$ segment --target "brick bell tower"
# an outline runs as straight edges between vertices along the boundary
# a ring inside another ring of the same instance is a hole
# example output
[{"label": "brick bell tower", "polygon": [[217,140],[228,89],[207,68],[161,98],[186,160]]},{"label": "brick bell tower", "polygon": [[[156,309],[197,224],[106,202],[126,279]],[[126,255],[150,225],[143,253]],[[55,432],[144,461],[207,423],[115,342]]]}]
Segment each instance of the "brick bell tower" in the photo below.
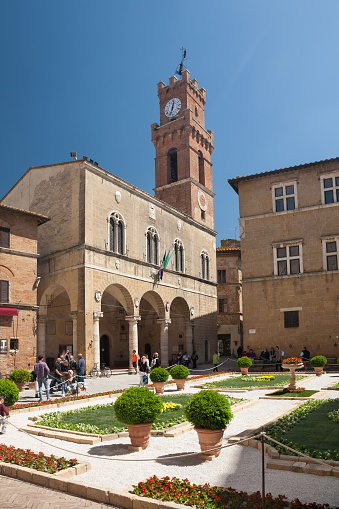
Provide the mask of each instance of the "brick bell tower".
[{"label": "brick bell tower", "polygon": [[204,88],[198,89],[198,83],[195,79],[191,80],[189,71],[184,69],[180,81],[174,76],[169,77],[169,86],[162,82],[158,83],[158,95],[160,103],[160,125],[152,123],[152,141],[156,149],[155,166],[155,197],[178,209],[209,228],[214,229],[214,196],[213,189],[211,156],[213,149],[213,132],[205,130],[204,110],[206,93]]}]

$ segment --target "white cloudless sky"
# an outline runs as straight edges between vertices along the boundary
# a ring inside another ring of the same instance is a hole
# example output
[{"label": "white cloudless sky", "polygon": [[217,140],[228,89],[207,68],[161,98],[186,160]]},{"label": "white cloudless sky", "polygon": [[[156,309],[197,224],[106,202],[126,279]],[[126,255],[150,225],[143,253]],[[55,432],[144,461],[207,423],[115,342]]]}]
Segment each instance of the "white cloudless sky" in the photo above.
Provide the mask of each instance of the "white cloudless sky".
[{"label": "white cloudless sky", "polygon": [[153,195],[155,150],[151,142],[151,124],[160,120],[156,85],[173,75],[181,58],[180,47],[186,47],[188,59],[185,64],[207,94],[205,113],[206,128],[214,132],[215,149],[212,155],[215,199],[215,228],[218,233],[217,246],[222,238],[234,238],[238,230],[238,197],[227,182],[229,178],[322,160],[338,156],[339,80],[339,2],[335,0],[210,0],[173,0],[169,2],[154,0],[71,0],[0,0],[0,165],[1,177],[0,198],[4,196],[29,167],[68,161],[72,150],[96,161],[102,167]]}]

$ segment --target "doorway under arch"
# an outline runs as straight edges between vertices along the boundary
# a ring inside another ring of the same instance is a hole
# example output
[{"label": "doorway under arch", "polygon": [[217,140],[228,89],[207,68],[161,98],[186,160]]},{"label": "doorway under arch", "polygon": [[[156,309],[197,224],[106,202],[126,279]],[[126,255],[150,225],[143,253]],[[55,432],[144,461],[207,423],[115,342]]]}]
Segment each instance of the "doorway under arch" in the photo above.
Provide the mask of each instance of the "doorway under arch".
[{"label": "doorway under arch", "polygon": [[109,338],[105,333],[100,339],[100,367],[103,363],[104,364],[109,367],[110,361],[110,355],[109,342]]}]

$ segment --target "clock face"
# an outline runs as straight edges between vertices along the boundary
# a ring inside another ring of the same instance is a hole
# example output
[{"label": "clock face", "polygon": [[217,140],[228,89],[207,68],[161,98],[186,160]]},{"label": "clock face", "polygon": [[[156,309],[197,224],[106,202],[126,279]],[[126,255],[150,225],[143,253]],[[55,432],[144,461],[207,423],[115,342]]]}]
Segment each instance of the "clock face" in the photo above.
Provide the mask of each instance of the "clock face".
[{"label": "clock face", "polygon": [[171,98],[167,103],[164,110],[165,115],[169,118],[171,118],[178,114],[181,108],[181,100],[178,98]]}]

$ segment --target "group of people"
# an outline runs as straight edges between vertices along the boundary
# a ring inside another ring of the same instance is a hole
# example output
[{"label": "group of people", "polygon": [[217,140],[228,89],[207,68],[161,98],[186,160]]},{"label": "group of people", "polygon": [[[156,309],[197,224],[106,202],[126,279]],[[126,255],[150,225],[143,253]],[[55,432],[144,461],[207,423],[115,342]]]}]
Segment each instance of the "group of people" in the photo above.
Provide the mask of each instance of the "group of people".
[{"label": "group of people", "polygon": [[[64,351],[55,362],[51,385],[49,386],[49,382],[50,370],[47,364],[42,360],[44,359],[42,355],[38,355],[38,361],[34,366],[34,373],[36,385],[36,393],[35,397],[43,401],[43,385],[46,393],[46,399],[50,401],[50,394],[58,390],[62,390],[62,396],[65,396],[67,391],[68,394],[76,392],[78,383],[84,386],[85,362],[81,353],[78,356],[78,362],[76,363],[73,357],[68,350]],[[76,370],[77,377],[73,374]]]},{"label": "group of people", "polygon": [[[272,364],[276,363],[276,370],[281,372],[282,368],[281,366],[282,364],[282,357],[284,356],[284,352],[277,345],[275,348],[271,346],[270,351],[266,348],[262,351],[258,359],[262,361],[266,364],[270,363]],[[240,346],[237,351],[238,357],[246,356],[252,359],[252,361],[256,359],[256,355],[253,350],[254,349],[249,349],[248,353],[245,349],[244,352]],[[305,369],[309,365],[310,357],[310,353],[305,346],[299,356],[302,358]]]},{"label": "group of people", "polygon": [[190,357],[187,351],[186,350],[183,354],[180,350],[176,357],[176,364],[180,365],[184,365],[187,367],[189,367],[191,360],[193,364],[192,368],[196,370],[197,364],[198,356],[195,350]]},{"label": "group of people", "polygon": [[140,374],[140,386],[148,385],[148,375],[154,368],[161,367],[159,356],[157,352],[154,353],[150,363],[149,359],[147,354],[143,354],[140,358],[136,351],[137,350],[133,350],[133,354],[132,361],[135,372]]}]

